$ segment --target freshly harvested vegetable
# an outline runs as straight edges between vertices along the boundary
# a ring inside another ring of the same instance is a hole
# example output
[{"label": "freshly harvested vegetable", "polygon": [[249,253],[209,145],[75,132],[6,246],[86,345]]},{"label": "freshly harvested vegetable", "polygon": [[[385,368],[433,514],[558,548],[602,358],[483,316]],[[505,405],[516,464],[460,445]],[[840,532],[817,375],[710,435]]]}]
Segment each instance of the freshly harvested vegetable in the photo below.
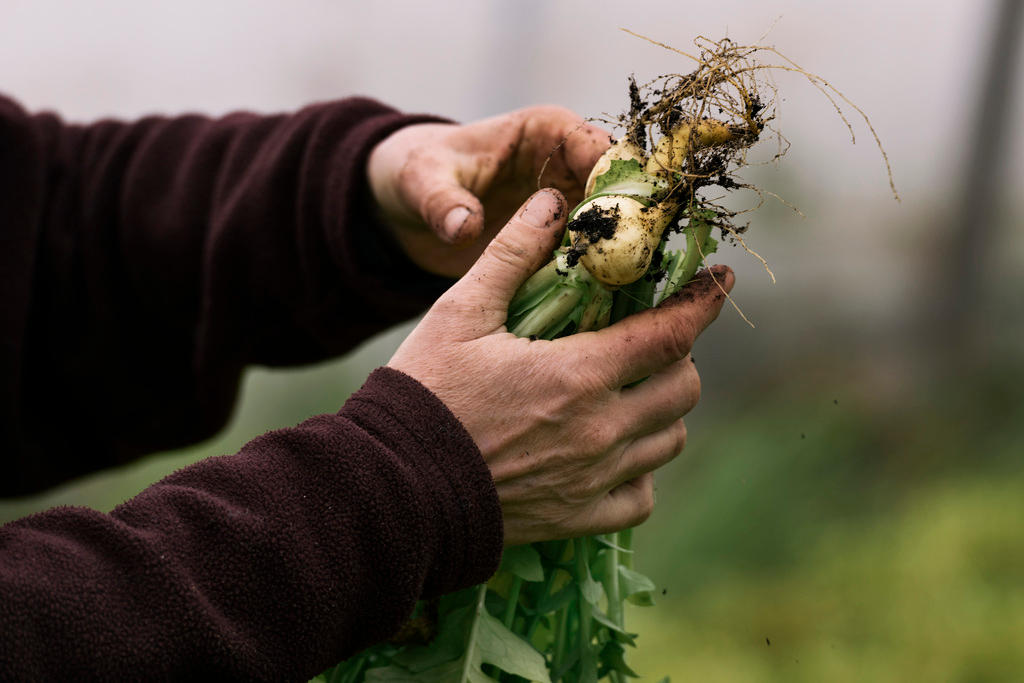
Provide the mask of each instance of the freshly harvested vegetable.
[{"label": "freshly harvested vegetable", "polygon": [[[585,186],[586,197],[570,214],[565,238],[548,263],[524,283],[510,304],[505,327],[514,334],[533,339],[550,339],[601,328],[661,301],[687,284],[718,246],[718,238],[746,247],[734,218],[741,213],[718,204],[715,197],[740,188],[763,194],[734,175],[745,164],[747,151],[768,130],[779,140],[782,155],[784,138],[772,129],[774,90],[757,79],[767,68],[801,72],[836,105],[833,95],[854,106],[826,82],[791,63],[763,66],[752,59],[760,51],[781,57],[774,49],[700,38],[695,71],[662,77],[642,86],[630,79],[630,110],[614,121],[624,132],[595,165]],[[329,683],[451,683],[499,681],[594,683],[604,678],[616,683],[638,675],[625,663],[626,648],[635,645],[635,636],[625,628],[625,604],[652,605],[655,584],[632,568],[632,529],[610,534],[506,549],[499,572],[488,583],[422,605],[394,641],[371,648],[321,675]],[[673,235],[682,235],[683,249],[669,249],[666,244]]]}]

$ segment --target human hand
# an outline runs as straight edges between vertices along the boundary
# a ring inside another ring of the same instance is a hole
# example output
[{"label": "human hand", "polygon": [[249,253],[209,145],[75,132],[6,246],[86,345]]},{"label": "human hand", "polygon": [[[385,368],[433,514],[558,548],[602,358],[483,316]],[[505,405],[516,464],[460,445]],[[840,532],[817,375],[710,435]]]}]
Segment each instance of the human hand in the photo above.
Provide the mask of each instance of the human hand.
[{"label": "human hand", "polygon": [[564,108],[539,105],[465,125],[443,124],[417,124],[400,129],[376,146],[366,167],[373,196],[404,251],[419,267],[436,274],[458,278],[475,262],[489,240],[505,224],[523,200],[541,185],[558,188],[574,205],[583,199],[583,188],[591,168],[610,143],[608,134]]},{"label": "human hand", "polygon": [[672,460],[684,447],[686,430],[682,417],[697,403],[700,387],[698,374],[688,355],[695,338],[719,313],[727,291],[733,284],[732,272],[724,267],[692,284],[656,308],[639,313],[602,330],[546,341],[515,337],[504,328],[508,304],[520,285],[550,257],[564,226],[567,209],[564,198],[553,190],[538,191],[493,240],[467,274],[438,300],[388,363],[421,382],[444,402],[471,434],[492,474],[502,507],[507,545],[608,532],[639,524],[653,509],[653,470]]}]

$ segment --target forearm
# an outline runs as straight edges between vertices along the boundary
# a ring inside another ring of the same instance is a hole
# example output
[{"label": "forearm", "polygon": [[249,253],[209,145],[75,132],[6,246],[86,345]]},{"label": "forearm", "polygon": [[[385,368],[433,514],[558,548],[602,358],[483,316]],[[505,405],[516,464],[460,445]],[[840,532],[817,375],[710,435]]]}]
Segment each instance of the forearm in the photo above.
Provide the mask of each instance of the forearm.
[{"label": "forearm", "polygon": [[212,434],[228,417],[242,367],[249,363],[284,364],[310,362],[340,353],[376,332],[419,313],[449,283],[420,273],[392,245],[375,219],[364,176],[365,159],[376,142],[397,128],[426,118],[404,116],[375,102],[355,99],[312,106],[292,115],[264,116],[237,114],[219,119],[191,116],[74,126],[49,115],[28,116],[6,102],[0,135],[24,156],[0,154],[5,176],[24,176],[2,189],[7,252],[17,299],[6,305],[25,309],[4,324],[6,362],[18,372],[6,388],[7,417],[21,434],[2,437],[24,456],[25,474],[9,478],[3,494],[23,493],[98,467],[115,464],[149,451],[179,446]]},{"label": "forearm", "polygon": [[273,432],[250,443],[237,455],[207,460],[170,476],[107,515],[84,509],[60,508],[0,527],[0,678],[184,678],[188,673],[219,674],[246,680],[303,680],[396,629],[418,598],[471,585],[487,578],[496,568],[502,541],[500,510],[488,471],[468,434],[437,399],[410,378],[388,370],[376,373],[337,415],[321,416],[292,429]]}]

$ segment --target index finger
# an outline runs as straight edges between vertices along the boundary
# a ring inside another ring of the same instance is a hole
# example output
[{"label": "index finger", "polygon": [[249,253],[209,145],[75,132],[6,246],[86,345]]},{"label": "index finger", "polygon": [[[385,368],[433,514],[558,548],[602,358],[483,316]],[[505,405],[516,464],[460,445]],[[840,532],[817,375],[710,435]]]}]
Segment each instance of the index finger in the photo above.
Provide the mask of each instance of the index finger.
[{"label": "index finger", "polygon": [[684,358],[690,351],[696,338],[718,315],[735,280],[732,271],[725,266],[715,266],[712,270],[701,270],[692,282],[657,307],[630,316],[605,329],[577,337],[584,345],[582,352],[590,358],[589,362],[603,362],[607,368],[609,386],[621,387],[645,378]]},{"label": "index finger", "polygon": [[529,168],[531,173],[545,172],[540,180],[543,185],[552,185],[566,192],[581,191],[592,168],[612,142],[608,132],[588,122],[570,110],[559,107],[540,106],[521,110],[526,117],[522,138],[525,144],[523,151],[530,155]]}]

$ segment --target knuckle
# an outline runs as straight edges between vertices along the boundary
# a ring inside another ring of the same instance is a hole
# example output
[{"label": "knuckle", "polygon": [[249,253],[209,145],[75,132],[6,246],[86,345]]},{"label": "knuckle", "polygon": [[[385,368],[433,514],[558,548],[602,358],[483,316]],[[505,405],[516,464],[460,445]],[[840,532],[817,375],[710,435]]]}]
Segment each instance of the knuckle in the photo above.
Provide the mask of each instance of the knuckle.
[{"label": "knuckle", "polygon": [[499,234],[494,237],[485,249],[484,254],[490,260],[496,261],[505,265],[515,267],[521,267],[526,253],[522,246],[518,244],[501,231]]},{"label": "knuckle", "polygon": [[673,434],[675,441],[672,457],[678,456],[685,448],[687,441],[688,431],[685,422],[680,418],[673,426]]},{"label": "knuckle", "polygon": [[599,462],[605,459],[619,440],[618,430],[608,419],[594,419],[586,432],[587,436],[587,449],[591,454],[593,460]]},{"label": "knuckle", "polygon": [[690,351],[696,336],[696,329],[694,323],[688,315],[671,315],[660,330],[661,334],[662,352],[669,358],[677,360],[685,357]]},{"label": "knuckle", "polygon": [[581,363],[565,374],[566,385],[574,395],[590,400],[595,399],[606,394],[609,390],[608,383],[603,373],[598,370],[593,363]]},{"label": "knuckle", "polygon": [[690,368],[685,373],[678,394],[681,398],[681,406],[683,415],[689,412],[698,404],[701,394],[701,381],[698,373],[693,365],[687,358],[682,361]]},{"label": "knuckle", "polygon": [[681,418],[668,426],[664,434],[664,438],[660,440],[660,447],[652,450],[646,464],[649,473],[669,463],[681,454],[685,448],[687,437],[687,428]]},{"label": "knuckle", "polygon": [[574,401],[594,401],[605,397],[611,390],[607,365],[599,355],[594,355],[590,349],[571,342],[562,346],[558,355],[557,364],[553,365],[553,379]]},{"label": "knuckle", "polygon": [[580,116],[569,108],[558,105],[536,105],[523,110],[527,117],[531,119],[550,120],[555,120],[569,122],[575,124],[583,119]]},{"label": "knuckle", "polygon": [[577,481],[578,499],[581,501],[590,501],[599,497],[607,491],[608,487],[604,476],[600,473],[592,471],[581,474]]},{"label": "knuckle", "polygon": [[655,505],[655,499],[653,487],[653,481],[649,476],[643,480],[638,498],[633,510],[633,514],[630,526],[636,526],[648,520],[653,513]]}]

